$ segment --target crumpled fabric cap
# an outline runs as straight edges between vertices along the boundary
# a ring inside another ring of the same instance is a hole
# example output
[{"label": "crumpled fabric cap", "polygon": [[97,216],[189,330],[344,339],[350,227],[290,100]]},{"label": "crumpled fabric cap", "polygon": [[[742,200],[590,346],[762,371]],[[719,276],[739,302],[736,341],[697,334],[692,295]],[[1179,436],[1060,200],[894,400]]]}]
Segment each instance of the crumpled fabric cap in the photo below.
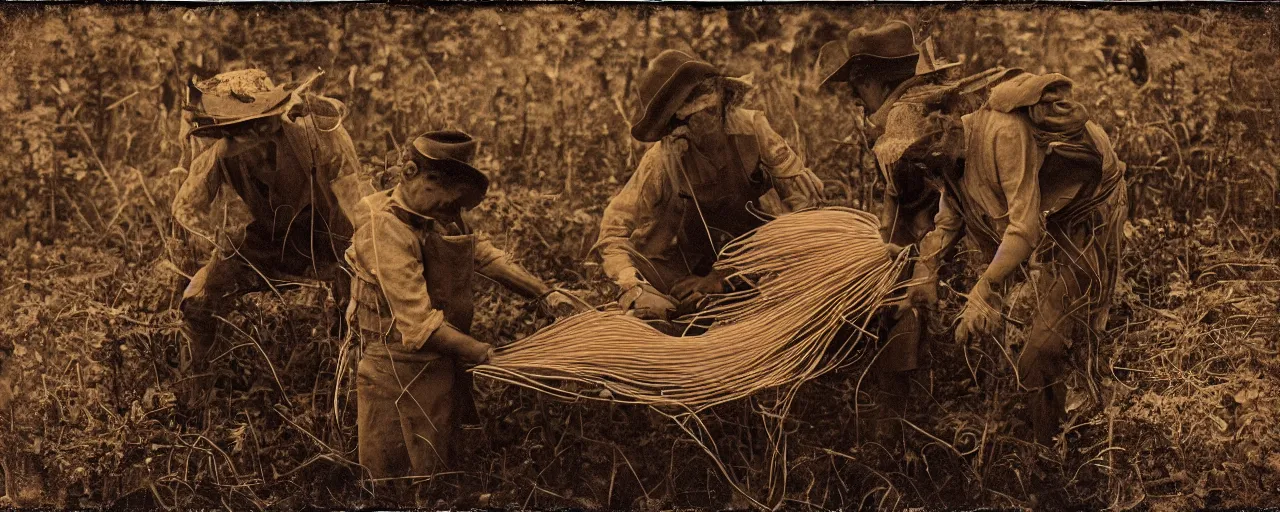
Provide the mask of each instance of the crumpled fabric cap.
[{"label": "crumpled fabric cap", "polygon": [[987,105],[992,109],[1001,112],[1010,112],[1015,109],[1032,105],[1040,102],[1044,90],[1052,86],[1063,85],[1074,86],[1073,81],[1064,75],[1057,73],[1039,75],[1028,73],[1024,73],[1013,77],[993,88]]}]

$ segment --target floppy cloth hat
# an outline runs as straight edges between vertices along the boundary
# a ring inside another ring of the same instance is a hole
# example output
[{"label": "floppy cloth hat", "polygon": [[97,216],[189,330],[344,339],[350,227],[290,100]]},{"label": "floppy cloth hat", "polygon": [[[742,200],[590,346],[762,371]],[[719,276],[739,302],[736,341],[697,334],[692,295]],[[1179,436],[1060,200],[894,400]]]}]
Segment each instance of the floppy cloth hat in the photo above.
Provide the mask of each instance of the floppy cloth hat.
[{"label": "floppy cloth hat", "polygon": [[987,104],[993,111],[1010,112],[1019,108],[1027,107],[1030,121],[1035,130],[1035,136],[1038,143],[1045,146],[1054,143],[1070,142],[1082,137],[1089,117],[1086,109],[1080,103],[1070,100],[1070,91],[1074,84],[1068,77],[1055,73],[1041,75],[1026,73],[1014,77],[993,88]]},{"label": "floppy cloth hat", "polygon": [[1009,112],[1021,108],[1026,108],[1034,139],[1047,153],[1039,173],[1043,207],[1048,211],[1057,211],[1058,218],[1072,218],[1084,214],[1110,195],[1110,191],[1095,193],[1096,189],[1107,184],[1113,187],[1118,180],[1111,180],[1104,184],[1103,156],[1087,130],[1088,112],[1082,105],[1070,99],[1070,90],[1074,85],[1071,79],[1058,73],[1040,75],[1027,73],[1013,78],[994,88],[988,103],[989,108],[1002,112]]},{"label": "floppy cloth hat", "polygon": [[715,77],[725,78],[727,86],[742,94],[751,88],[750,82],[742,78],[727,77],[713,65],[678,50],[666,50],[653,59],[639,79],[638,91],[641,107],[632,123],[631,135],[641,142],[656,142],[671,132],[673,116],[688,98],[690,93],[704,80]]},{"label": "floppy cloth hat", "polygon": [[1046,89],[1063,85],[1072,86],[1073,82],[1070,78],[1058,73],[1039,74],[1025,73],[1008,80],[993,88],[988,104],[991,109],[1001,112],[1010,112],[1017,108],[1029,106],[1039,103]]}]

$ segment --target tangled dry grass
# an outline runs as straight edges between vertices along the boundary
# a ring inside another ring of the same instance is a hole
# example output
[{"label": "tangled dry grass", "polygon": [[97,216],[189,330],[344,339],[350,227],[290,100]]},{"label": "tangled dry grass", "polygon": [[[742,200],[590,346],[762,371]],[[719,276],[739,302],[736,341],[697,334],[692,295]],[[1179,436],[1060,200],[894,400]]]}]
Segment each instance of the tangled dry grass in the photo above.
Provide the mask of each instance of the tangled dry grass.
[{"label": "tangled dry grass", "polygon": [[[1033,489],[1060,489],[1059,502],[1098,508],[1173,510],[1280,502],[1279,359],[1280,245],[1277,241],[1276,66],[1280,43],[1271,7],[1069,9],[970,7],[754,8],[730,11],[655,8],[457,7],[174,8],[131,5],[11,7],[0,12],[0,137],[0,317],[0,505],[177,508],[353,507],[365,504],[353,465],[353,397],[336,383],[340,342],[329,334],[334,308],[327,290],[311,285],[251,297],[227,319],[214,404],[193,420],[177,413],[172,397],[180,291],[209,249],[180,230],[167,211],[181,178],[168,174],[177,160],[178,91],[189,76],[256,64],[281,80],[323,67],[328,78],[318,89],[349,104],[348,124],[367,172],[380,176],[397,144],[424,130],[458,126],[484,138],[483,165],[492,170],[494,194],[477,212],[482,227],[534,271],[601,304],[614,293],[584,257],[605,201],[629,175],[644,148],[625,133],[641,57],[660,47],[686,47],[738,74],[756,72],[758,89],[750,99],[828,183],[828,201],[873,212],[882,187],[848,100],[809,90],[812,60],[820,44],[859,24],[901,17],[937,38],[942,52],[965,55],[969,72],[999,64],[1070,74],[1128,166],[1132,215],[1119,300],[1100,357],[1110,371],[1102,403],[1076,408],[1066,447],[1040,455],[1017,442],[1017,392],[1000,344],[937,344],[900,444],[870,443],[863,420],[874,406],[857,372],[830,372],[799,388],[786,421],[768,424],[782,396],[769,393],[705,410],[706,439],[715,439],[726,470],[721,473],[681,427],[638,407],[563,404],[517,387],[481,382],[483,430],[465,433],[464,463],[441,489],[442,504],[600,508],[721,507],[744,504],[727,482],[798,508],[1048,506]],[[505,293],[488,286],[481,292],[480,337],[505,343],[548,323]],[[944,341],[959,300],[946,293],[931,333]],[[950,286],[967,290],[972,271],[953,267]],[[786,448],[783,471],[768,464],[775,446]]]}]

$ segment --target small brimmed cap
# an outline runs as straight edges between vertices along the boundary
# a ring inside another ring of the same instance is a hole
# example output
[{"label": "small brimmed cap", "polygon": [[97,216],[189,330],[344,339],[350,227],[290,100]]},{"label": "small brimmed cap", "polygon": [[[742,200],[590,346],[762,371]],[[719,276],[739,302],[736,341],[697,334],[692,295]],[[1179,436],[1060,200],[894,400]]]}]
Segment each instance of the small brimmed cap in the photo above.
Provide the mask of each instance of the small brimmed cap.
[{"label": "small brimmed cap", "polygon": [[425,133],[416,138],[410,146],[414,157],[437,164],[439,169],[452,174],[471,186],[471,191],[461,199],[465,208],[473,208],[481,202],[485,196],[490,183],[489,178],[472,164],[477,152],[478,142],[467,133],[456,130],[443,130]]}]

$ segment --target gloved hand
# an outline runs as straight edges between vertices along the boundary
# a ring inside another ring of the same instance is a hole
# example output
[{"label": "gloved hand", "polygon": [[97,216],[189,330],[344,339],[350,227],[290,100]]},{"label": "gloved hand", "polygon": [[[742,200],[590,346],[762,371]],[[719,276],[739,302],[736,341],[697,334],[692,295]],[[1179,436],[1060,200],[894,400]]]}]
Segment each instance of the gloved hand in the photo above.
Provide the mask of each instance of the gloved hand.
[{"label": "gloved hand", "polygon": [[784,201],[790,210],[795,211],[809,207],[819,207],[825,204],[823,181],[807,169],[802,172],[793,176],[779,178],[777,181],[780,186],[780,193],[786,192],[783,197]]},{"label": "gloved hand", "polygon": [[668,320],[671,312],[675,310],[676,304],[671,298],[661,293],[647,283],[642,282],[631,287],[621,294],[618,300],[619,305],[623,311],[634,311],[634,315],[639,318],[649,320]]},{"label": "gloved hand", "polygon": [[566,316],[581,312],[587,309],[581,301],[574,298],[563,292],[556,290],[545,295],[541,300],[541,306],[545,314],[555,317],[559,317]]},{"label": "gloved hand", "polygon": [[695,304],[709,295],[723,293],[728,290],[728,284],[719,272],[713,271],[706,276],[689,276],[677,282],[672,288],[672,296],[684,305]]},{"label": "gloved hand", "polygon": [[998,298],[991,289],[989,281],[983,277],[967,295],[966,304],[959,316],[955,334],[955,341],[962,343],[989,333],[1002,321],[1002,317]]}]

